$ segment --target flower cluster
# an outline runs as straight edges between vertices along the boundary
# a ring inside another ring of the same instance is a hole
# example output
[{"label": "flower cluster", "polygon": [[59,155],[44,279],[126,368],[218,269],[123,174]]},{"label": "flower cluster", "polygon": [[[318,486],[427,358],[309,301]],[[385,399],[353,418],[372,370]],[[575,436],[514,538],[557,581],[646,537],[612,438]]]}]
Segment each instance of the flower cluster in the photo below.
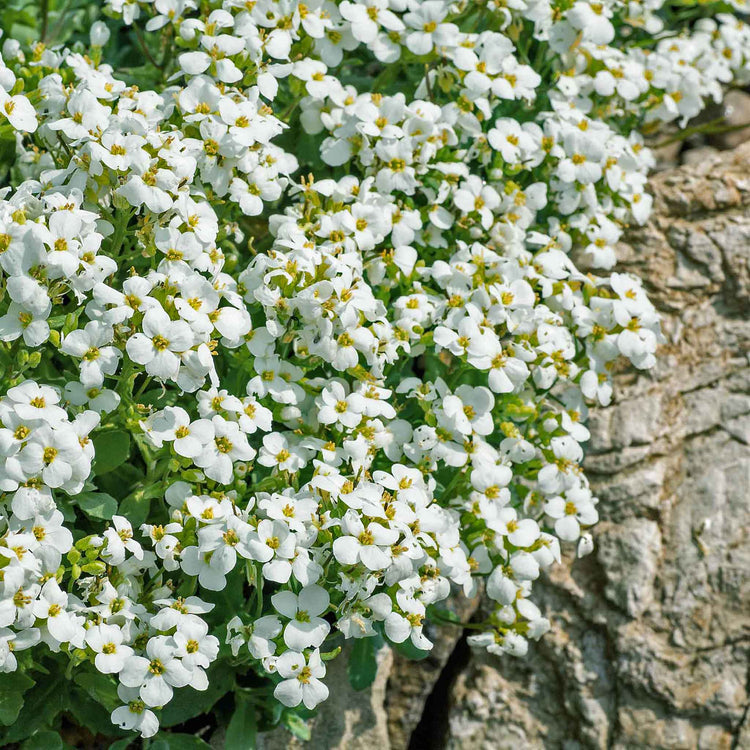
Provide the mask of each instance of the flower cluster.
[{"label": "flower cluster", "polygon": [[[0,197],[0,340],[5,387],[0,413],[0,672],[34,671],[35,657],[45,651],[117,680],[112,723],[151,737],[176,689],[208,690],[212,663],[250,675],[284,706],[313,708],[328,696],[325,665],[342,639],[384,638],[411,651],[431,649],[429,624],[450,617],[437,606],[455,590],[474,597],[482,581],[494,608],[469,641],[494,653],[521,654],[550,627],[532,598],[534,581],[561,556],[561,542],[589,552],[598,507],[582,468],[588,407],[610,403],[612,370],[621,358],[649,369],[660,337],[659,318],[637,278],[614,271],[617,244],[627,224],[646,222],[652,205],[645,181],[654,160],[641,135],[673,120],[683,126],[730,82],[750,80],[750,27],[706,4],[682,25],[663,2],[376,0],[110,0],[85,39],[65,47],[5,40],[0,71],[0,136],[14,144],[11,185]],[[114,34],[132,40],[146,83],[107,62]]]}]

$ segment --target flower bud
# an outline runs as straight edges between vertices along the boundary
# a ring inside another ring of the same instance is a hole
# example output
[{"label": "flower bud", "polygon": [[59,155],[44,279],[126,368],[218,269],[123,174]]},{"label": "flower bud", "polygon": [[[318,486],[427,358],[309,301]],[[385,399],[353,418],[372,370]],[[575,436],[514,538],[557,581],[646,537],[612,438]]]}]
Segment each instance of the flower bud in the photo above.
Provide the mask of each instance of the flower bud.
[{"label": "flower bud", "polygon": [[90,31],[90,41],[92,46],[103,47],[108,41],[110,37],[110,33],[109,29],[105,23],[101,21],[97,21],[92,24]]},{"label": "flower bud", "polygon": [[587,556],[593,552],[594,546],[592,535],[589,533],[585,533],[579,538],[577,546],[577,557],[580,558]]},{"label": "flower bud", "polygon": [[17,40],[8,38],[4,42],[2,48],[2,58],[8,61],[15,59],[22,61],[24,57],[21,47],[21,44]]}]

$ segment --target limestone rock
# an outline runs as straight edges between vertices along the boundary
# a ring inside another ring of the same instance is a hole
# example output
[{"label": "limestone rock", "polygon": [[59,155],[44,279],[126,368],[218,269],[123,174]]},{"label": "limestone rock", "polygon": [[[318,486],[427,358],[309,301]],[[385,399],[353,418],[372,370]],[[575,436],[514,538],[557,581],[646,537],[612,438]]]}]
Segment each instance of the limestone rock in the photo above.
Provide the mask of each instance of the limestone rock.
[{"label": "limestone rock", "polygon": [[389,648],[383,648],[378,653],[378,669],[375,681],[369,689],[357,693],[350,687],[347,671],[348,653],[343,653],[329,665],[326,681],[331,694],[316,718],[310,723],[311,735],[309,742],[303,742],[293,737],[283,728],[260,735],[256,750],[299,750],[303,748],[333,750],[372,750],[389,747],[386,713],[383,708],[387,681],[392,669],[393,656]]},{"label": "limestone rock", "polygon": [[745,91],[734,89],[727,92],[722,103],[722,113],[724,121],[729,128],[735,128],[728,131],[711,135],[708,140],[711,145],[719,149],[733,149],[750,139],[750,127],[746,127],[750,121],[750,95]]},{"label": "limestone rock", "polygon": [[597,558],[607,578],[607,584],[604,591],[606,598],[633,617],[637,617],[644,613],[653,599],[653,586],[661,549],[661,536],[658,525],[653,521],[640,518],[631,518],[620,524],[608,525],[599,530],[597,536]]},{"label": "limestone rock", "polygon": [[475,654],[454,685],[446,747],[464,750],[487,748],[709,748],[717,750],[750,746],[747,670],[750,647],[750,502],[750,321],[750,143],[732,152],[710,156],[696,165],[657,174],[650,184],[656,199],[654,216],[648,225],[633,232],[622,249],[623,268],[641,275],[663,316],[667,339],[653,373],[622,372],[617,378],[615,404],[592,415],[588,471],[601,502],[595,555],[556,570],[536,588],[553,623],[553,631],[532,648],[524,661],[498,660]]},{"label": "limestone rock", "polygon": [[[463,667],[470,653],[464,642],[461,649],[458,642],[462,639],[462,628],[438,628],[428,624],[427,635],[435,644],[428,658],[415,663],[397,653],[394,657],[394,664],[386,695],[385,709],[388,716],[389,739],[391,748],[407,748],[423,716],[425,720],[421,734],[422,742],[428,747],[447,725],[448,715],[443,709],[433,713],[433,706],[427,706],[441,696],[433,695],[433,691],[445,693],[437,704],[444,703],[450,684],[438,684],[441,677],[450,682],[451,673]],[[451,600],[450,607],[461,622],[468,622],[479,606],[479,597],[469,600],[458,594]]]}]

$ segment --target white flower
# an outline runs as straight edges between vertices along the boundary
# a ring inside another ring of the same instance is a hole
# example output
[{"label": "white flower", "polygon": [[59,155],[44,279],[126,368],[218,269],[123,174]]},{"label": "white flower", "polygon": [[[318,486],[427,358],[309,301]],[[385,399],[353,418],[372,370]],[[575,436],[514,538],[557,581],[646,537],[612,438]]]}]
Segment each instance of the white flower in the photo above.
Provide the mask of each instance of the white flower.
[{"label": "white flower", "polygon": [[246,435],[242,433],[237,423],[227,421],[222,417],[217,415],[212,418],[211,422],[213,429],[213,439],[207,442],[203,451],[194,458],[197,465],[204,469],[206,476],[222,484],[231,484],[233,473],[233,465],[235,461],[248,461],[255,457],[256,452],[248,443]]},{"label": "white flower", "polygon": [[279,433],[272,433],[264,436],[263,442],[258,459],[258,463],[264,466],[273,467],[277,467],[282,471],[288,471],[295,472],[305,465],[306,461],[289,443],[286,437]]},{"label": "white flower", "polygon": [[211,591],[222,591],[226,586],[226,575],[234,568],[236,557],[225,554],[214,554],[214,549],[203,549],[197,546],[189,546],[182,551],[180,558],[180,564],[183,571],[189,575],[198,577],[198,581],[201,586]]},{"label": "white flower", "polygon": [[265,579],[285,584],[290,578],[292,571],[291,561],[295,554],[296,538],[290,531],[288,526],[284,522],[265,519],[258,522],[257,533],[257,539],[249,542],[251,558],[263,563],[262,571]]},{"label": "white flower", "polygon": [[479,177],[473,175],[464,181],[454,195],[454,203],[464,213],[469,214],[476,211],[480,215],[482,225],[486,230],[493,224],[493,210],[500,205],[500,198],[494,188],[483,183]]},{"label": "white flower", "polygon": [[39,619],[44,620],[46,629],[55,641],[62,643],[69,642],[77,645],[81,643],[83,638],[82,618],[67,610],[69,599],[68,594],[61,590],[57,581],[53,578],[46,582],[41,590],[39,598],[33,605],[33,614]]},{"label": "white flower", "polygon": [[103,624],[94,626],[86,631],[86,644],[96,653],[95,664],[97,670],[105,674],[114,673],[119,673],[123,668],[127,659],[133,654],[133,648],[123,644],[123,632],[118,626]]},{"label": "white flower", "polygon": [[181,456],[194,459],[204,451],[208,443],[214,439],[215,431],[212,422],[206,419],[191,420],[187,412],[182,407],[168,407],[150,418],[148,422],[143,425],[151,439],[157,446],[161,446],[164,441],[171,442],[176,453]]},{"label": "white flower", "polygon": [[365,399],[359,394],[347,394],[342,384],[335,380],[331,385],[323,389],[317,402],[319,406],[318,413],[318,421],[324,424],[339,424],[350,429],[356,427],[361,421],[365,406]]},{"label": "white flower", "polygon": [[124,687],[138,688],[139,698],[149,707],[163,706],[171,700],[174,687],[182,687],[191,683],[191,673],[183,665],[181,659],[177,657],[177,646],[171,637],[161,635],[150,638],[146,646],[146,657],[133,654],[127,657],[119,678]]},{"label": "white flower", "polygon": [[507,536],[509,542],[515,546],[525,548],[529,547],[539,538],[540,532],[538,525],[535,520],[528,518],[519,520],[515,509],[508,507],[501,509],[497,514],[496,518],[488,522],[488,527],[503,536]]},{"label": "white flower", "polygon": [[347,533],[335,539],[333,545],[333,552],[337,560],[344,565],[353,565],[360,561],[370,570],[382,570],[390,564],[392,558],[391,547],[398,541],[399,533],[376,522],[371,522],[366,527],[355,511],[348,510],[342,521],[342,529]]},{"label": "white flower", "polygon": [[5,315],[0,317],[0,341],[14,341],[22,336],[25,344],[30,347],[38,347],[49,339],[50,329],[47,319],[49,310],[38,311],[28,310],[15,302],[11,302]]},{"label": "white flower", "polygon": [[578,541],[576,554],[578,558],[585,557],[593,552],[594,546],[592,535],[589,532],[581,535]]},{"label": "white flower", "polygon": [[133,537],[133,531],[130,522],[122,516],[115,514],[112,518],[113,527],[106,529],[103,536],[106,541],[106,549],[103,554],[112,565],[120,565],[125,559],[126,551],[130,552],[138,559],[143,559],[143,551],[140,544]]},{"label": "white flower", "polygon": [[306,659],[304,654],[293,651],[287,651],[275,660],[275,669],[283,679],[275,688],[274,695],[281,703],[289,707],[294,707],[302,703],[311,710],[321,702],[327,699],[329,692],[327,687],[321,680],[326,675],[326,669],[320,657],[320,652],[316,650]]},{"label": "white flower", "polygon": [[309,648],[319,648],[330,630],[330,625],[319,616],[328,609],[330,598],[326,590],[317,585],[311,585],[303,588],[297,596],[292,591],[282,591],[272,596],[272,604],[278,613],[291,620],[284,629],[284,642],[291,650],[300,651]]},{"label": "white flower", "polygon": [[31,529],[35,539],[41,547],[49,547],[63,554],[67,553],[73,545],[73,536],[69,529],[64,526],[64,516],[59,510],[55,509],[43,515],[35,515]]},{"label": "white flower", "polygon": [[97,413],[110,412],[115,410],[121,401],[119,394],[110,389],[103,389],[96,387],[85,387],[82,383],[68,382],[65,387],[64,395],[68,401],[75,405],[81,406],[85,405],[89,409]]},{"label": "white flower", "polygon": [[368,0],[353,2],[346,0],[339,5],[339,11],[344,18],[351,23],[351,33],[357,41],[366,44],[371,44],[377,37],[381,27],[391,31],[400,31],[404,29],[404,22],[388,8],[388,0]]},{"label": "white flower", "polygon": [[179,181],[173,173],[168,170],[151,167],[141,174],[133,174],[128,181],[117,190],[117,194],[126,200],[132,206],[138,208],[144,205],[152,212],[158,214],[166,211],[173,206],[173,199],[170,194],[177,186]]},{"label": "white flower", "polygon": [[581,533],[581,525],[590,526],[598,522],[598,515],[589,492],[569,490],[565,498],[558,496],[551,498],[544,506],[544,512],[554,520],[555,533],[564,541],[576,541]]},{"label": "white flower", "polygon": [[389,639],[395,643],[400,643],[410,639],[414,646],[421,650],[428,650],[432,649],[432,644],[423,633],[426,611],[424,605],[417,600],[401,596],[399,602],[402,612],[394,611],[388,614],[385,619],[385,632]]},{"label": "white flower", "polygon": [[30,102],[27,97],[21,94],[10,96],[0,86],[0,112],[15,130],[31,133],[35,132],[37,128],[37,120],[36,113],[33,106]]},{"label": "white flower", "polygon": [[86,324],[85,328],[76,330],[64,337],[60,346],[60,350],[67,354],[80,358],[80,381],[86,387],[100,387],[103,383],[105,375],[112,375],[116,372],[120,358],[122,354],[115,346],[105,346],[112,341],[113,332],[111,327],[98,321],[92,321]]},{"label": "white flower", "polygon": [[406,36],[406,44],[409,50],[417,55],[425,55],[432,51],[433,46],[440,46],[448,43],[457,37],[458,28],[454,25],[441,23],[447,13],[446,4],[441,0],[425,0],[419,4],[413,6],[414,10],[405,14],[404,21],[407,26],[414,30]]},{"label": "white flower", "polygon": [[178,355],[186,351],[193,345],[194,335],[187,323],[180,320],[173,322],[161,308],[152,308],[145,313],[142,324],[143,332],[134,334],[127,342],[126,349],[128,354],[134,362],[145,366],[147,373],[162,380],[176,379],[180,367],[180,359]]},{"label": "white flower", "polygon": [[117,689],[118,697],[127,704],[114,709],[111,714],[111,720],[113,724],[127,731],[135,730],[139,732],[142,737],[147,738],[157,734],[159,727],[159,722],[154,712],[149,709],[141,698],[137,689],[120,684]]},{"label": "white flower", "polygon": [[214,635],[208,635],[208,624],[197,618],[192,618],[178,623],[177,630],[172,637],[177,648],[176,655],[182,659],[183,666],[191,671],[191,686],[197,690],[206,690],[209,685],[208,678],[204,670],[217,658],[219,650],[219,641]]},{"label": "white flower", "polygon": [[275,652],[277,647],[273,640],[282,632],[283,627],[279,618],[272,615],[268,615],[254,621],[247,643],[249,652],[257,659],[263,659],[272,656]]},{"label": "white flower", "polygon": [[18,664],[15,652],[29,648],[39,642],[40,638],[40,633],[38,628],[28,628],[20,633],[14,632],[4,627],[0,629],[0,672],[8,673],[17,671]]},{"label": "white flower", "polygon": [[582,31],[584,38],[596,45],[607,45],[613,40],[615,32],[612,24],[609,19],[611,11],[605,3],[591,3],[584,0],[578,0],[567,13],[566,17],[573,27]]},{"label": "white flower", "polygon": [[39,475],[47,486],[54,488],[63,487],[73,477],[74,467],[80,458],[82,451],[76,434],[72,430],[63,428],[55,429],[46,426],[42,426],[34,432],[33,439],[26,444],[18,456],[17,461],[24,475],[29,478]]},{"label": "white flower", "polygon": [[586,184],[597,182],[602,176],[602,163],[604,156],[604,150],[600,141],[594,134],[590,135],[584,134],[579,131],[572,131],[565,136],[564,145],[567,157],[561,160],[557,168],[557,176],[565,183],[575,182]]},{"label": "white flower", "polygon": [[500,118],[495,122],[495,126],[488,132],[488,140],[493,149],[500,153],[504,161],[514,165],[522,161],[527,153],[533,150],[535,146],[533,139],[522,127],[518,122],[510,118]]},{"label": "white flower", "polygon": [[475,432],[480,435],[489,435],[493,429],[491,413],[495,400],[491,392],[485,387],[473,387],[461,384],[454,394],[449,394],[444,397],[442,405],[441,419],[449,429],[455,430],[464,435],[469,435]]}]

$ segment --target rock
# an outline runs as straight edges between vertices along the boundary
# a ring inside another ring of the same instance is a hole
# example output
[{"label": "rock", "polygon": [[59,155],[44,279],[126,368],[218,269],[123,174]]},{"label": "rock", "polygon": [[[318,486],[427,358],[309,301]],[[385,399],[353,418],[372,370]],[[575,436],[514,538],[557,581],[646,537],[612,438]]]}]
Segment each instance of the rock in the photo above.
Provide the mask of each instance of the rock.
[{"label": "rock", "polygon": [[698,165],[719,154],[719,149],[711,146],[699,146],[701,147],[689,148],[681,151],[679,155],[679,162],[683,165],[689,166]]},{"label": "rock", "polygon": [[347,674],[348,653],[343,653],[329,665],[326,681],[330,692],[329,698],[322,706],[315,719],[310,722],[311,740],[306,743],[294,738],[283,728],[259,736],[256,750],[299,750],[303,748],[324,748],[328,750],[373,750],[389,747],[387,717],[383,707],[387,682],[392,669],[393,655],[389,648],[382,648],[378,654],[378,669],[375,681],[369,689],[359,692],[351,688]]},{"label": "rock", "polygon": [[[314,723],[311,748],[498,750],[676,749],[721,750],[750,747],[750,702],[747,673],[750,650],[750,376],[750,143],[690,166],[659,173],[650,180],[656,208],[648,225],[632,231],[621,249],[621,269],[641,275],[663,317],[666,339],[652,373],[622,371],[616,377],[615,401],[609,409],[593,411],[587,470],[600,501],[595,554],[557,566],[535,585],[536,600],[551,619],[552,629],[522,660],[469,652],[459,629],[441,630],[433,656],[417,664],[385,656],[372,690],[355,694],[347,685],[344,659],[332,663],[329,684],[333,696]],[[261,748],[298,747],[279,731],[262,740]],[[461,618],[468,621],[478,603],[456,601]]]},{"label": "rock", "polygon": [[750,644],[750,508],[750,369],[746,352],[750,351],[750,143],[731,153],[707,153],[693,166],[660,173],[651,178],[656,210],[648,225],[632,232],[622,250],[623,268],[642,276],[663,316],[667,339],[652,374],[624,372],[617,376],[615,404],[593,413],[587,469],[600,500],[601,522],[595,531],[596,551],[591,557],[557,569],[534,588],[553,623],[553,631],[532,647],[526,660],[498,660],[474,654],[452,690],[446,747],[464,750],[491,748],[709,748],[718,750],[750,746],[750,701],[746,677]]},{"label": "rock", "polygon": [[644,613],[653,599],[653,585],[657,570],[658,561],[661,551],[661,536],[659,528],[655,522],[640,518],[633,518],[621,523],[602,528],[597,535],[597,556],[607,578],[607,582],[604,593],[607,598],[632,617],[637,617]]},{"label": "rock", "polygon": [[[406,750],[423,716],[427,719],[421,728],[422,742],[429,745],[436,730],[440,730],[449,718],[446,713],[428,717],[425,712],[432,709],[428,702],[435,703],[439,695],[433,695],[433,691],[447,694],[452,686],[454,673],[463,668],[469,655],[467,646],[462,641],[462,629],[453,627],[436,629],[431,628],[426,634],[435,644],[429,656],[421,661],[414,662],[398,654],[394,655],[394,667],[388,685],[385,708],[388,716],[388,729],[391,750]],[[460,621],[468,622],[479,606],[479,597],[469,600],[458,594],[451,602],[451,609]],[[442,676],[443,682],[437,685]]]},{"label": "rock", "polygon": [[750,127],[738,127],[750,124],[750,94],[734,88],[726,93],[723,100],[723,117],[727,126],[739,128],[725,132],[709,135],[708,143],[718,149],[733,149],[750,139]]},{"label": "rock", "polygon": [[679,165],[680,161],[680,155],[684,145],[678,136],[681,130],[674,124],[661,127],[657,134],[645,139],[645,143],[651,150],[655,160],[655,170],[660,171],[673,168]]}]

